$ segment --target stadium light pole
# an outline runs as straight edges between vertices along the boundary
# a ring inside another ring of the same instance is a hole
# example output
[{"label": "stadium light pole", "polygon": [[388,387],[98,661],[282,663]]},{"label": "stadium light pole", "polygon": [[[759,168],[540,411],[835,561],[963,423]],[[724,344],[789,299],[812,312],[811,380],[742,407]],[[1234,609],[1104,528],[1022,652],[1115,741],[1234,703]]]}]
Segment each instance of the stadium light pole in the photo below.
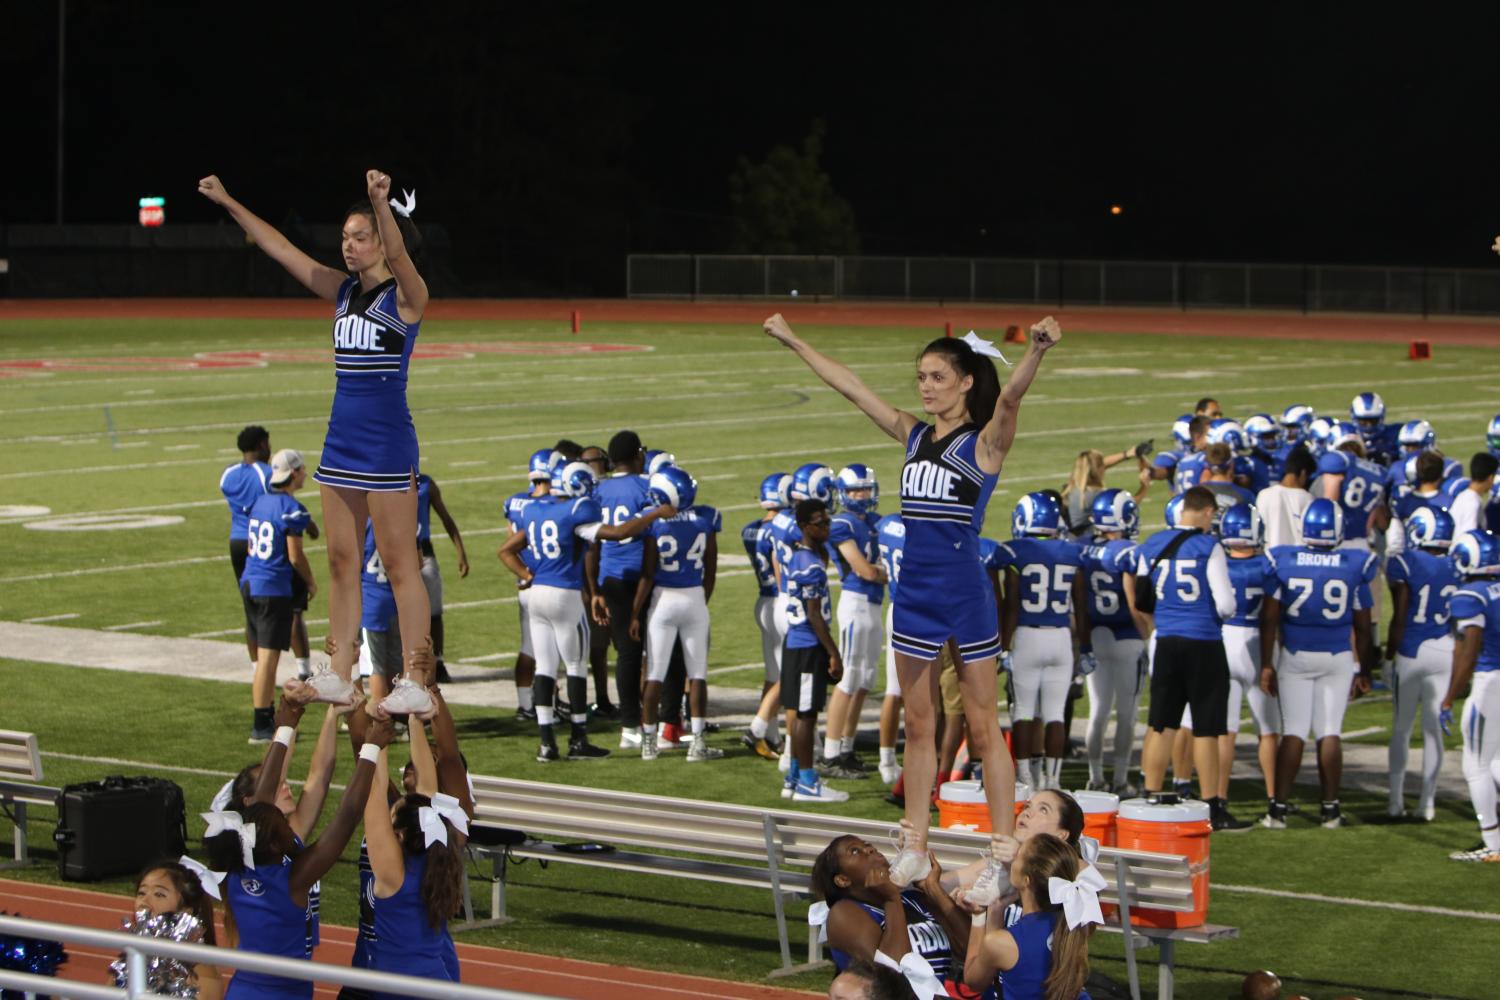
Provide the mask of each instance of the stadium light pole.
[{"label": "stadium light pole", "polygon": [[64,134],[65,112],[65,50],[66,0],[58,0],[57,97],[55,223],[60,226],[63,222],[64,200],[64,165],[65,147]]}]

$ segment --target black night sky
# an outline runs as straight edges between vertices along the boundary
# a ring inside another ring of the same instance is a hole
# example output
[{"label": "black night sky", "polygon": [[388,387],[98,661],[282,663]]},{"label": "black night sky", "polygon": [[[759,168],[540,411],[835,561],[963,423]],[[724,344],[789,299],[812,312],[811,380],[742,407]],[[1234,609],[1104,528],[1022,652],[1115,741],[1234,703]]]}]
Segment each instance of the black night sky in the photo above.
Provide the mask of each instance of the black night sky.
[{"label": "black night sky", "polygon": [[[419,193],[419,220],[450,231],[454,269],[471,283],[503,271],[522,292],[526,272],[595,275],[609,293],[628,251],[721,251],[736,245],[729,179],[741,157],[759,163],[775,145],[798,147],[821,122],[823,170],[851,210],[863,253],[1253,260],[1489,266],[1500,215],[1495,97],[1500,54],[1500,7],[1412,7],[1375,14],[1369,5],[996,5],[432,3],[200,5],[72,0],[68,5],[66,222],[131,223],[140,194],[166,195],[169,222],[216,222],[221,216],[193,192],[199,175],[217,171],[232,194],[273,221],[333,222],[362,190],[362,170],[376,164]],[[29,0],[0,8],[8,105],[0,223],[45,223],[53,220],[57,0]]]}]

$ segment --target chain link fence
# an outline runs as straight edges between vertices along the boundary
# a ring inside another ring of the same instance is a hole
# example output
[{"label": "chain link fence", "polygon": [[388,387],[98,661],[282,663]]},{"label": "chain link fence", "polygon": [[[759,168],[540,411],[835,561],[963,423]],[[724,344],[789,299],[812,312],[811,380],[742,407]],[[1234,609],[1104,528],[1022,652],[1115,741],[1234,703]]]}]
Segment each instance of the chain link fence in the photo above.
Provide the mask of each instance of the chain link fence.
[{"label": "chain link fence", "polygon": [[626,257],[626,291],[631,298],[775,299],[794,294],[820,299],[1008,303],[1056,306],[1146,306],[1183,308],[1227,308],[1446,315],[1500,315],[1500,270],[1238,263],[912,257],[640,254]]}]

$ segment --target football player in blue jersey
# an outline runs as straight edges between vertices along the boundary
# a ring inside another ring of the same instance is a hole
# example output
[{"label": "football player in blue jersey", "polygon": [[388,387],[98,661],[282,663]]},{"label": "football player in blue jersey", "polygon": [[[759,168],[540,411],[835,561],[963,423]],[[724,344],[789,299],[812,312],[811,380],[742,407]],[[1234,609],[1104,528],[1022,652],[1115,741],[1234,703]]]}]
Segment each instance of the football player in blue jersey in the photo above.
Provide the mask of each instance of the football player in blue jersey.
[{"label": "football player in blue jersey", "polygon": [[1224,549],[1208,530],[1218,507],[1212,492],[1199,486],[1182,493],[1174,527],[1155,534],[1137,547],[1134,571],[1123,576],[1124,592],[1141,636],[1155,638],[1147,735],[1141,757],[1146,794],[1160,793],[1185,706],[1192,708],[1193,755],[1202,793],[1210,806],[1212,827],[1221,830],[1243,829],[1244,824],[1229,813],[1226,802],[1217,796],[1219,761],[1218,738],[1227,732],[1229,669],[1222,636],[1222,622],[1232,617],[1237,607]]},{"label": "football player in blue jersey", "polygon": [[418,441],[406,396],[409,363],[430,293],[413,260],[421,241],[410,220],[415,195],[407,196],[398,221],[388,174],[370,169],[365,176],[367,198],[346,212],[340,241],[345,271],[320,264],[229,195],[216,175],[200,179],[198,192],[225,209],[257,246],[314,294],[336,305],[333,339],[336,389],[315,479],[320,483],[330,573],[329,630],[338,651],[332,667],[346,682],[351,675],[357,648],[363,531],[366,520],[373,518],[384,564],[396,595],[407,645],[405,673],[387,710],[398,713],[427,711],[432,705],[426,690],[430,653],[425,637],[430,615],[416,547],[408,543],[416,534],[416,476],[420,470]]},{"label": "football player in blue jersey", "polygon": [[893,608],[899,581],[905,538],[905,527],[899,512],[883,516],[875,527],[879,556],[887,577],[887,587],[892,598],[885,611],[886,665],[886,679],[879,726],[879,771],[882,781],[888,785],[894,784],[900,775],[900,768],[896,760],[896,749],[900,720],[902,701],[895,649],[891,642]]},{"label": "football player in blue jersey", "polygon": [[1148,486],[1150,481],[1174,481],[1176,467],[1181,458],[1193,451],[1192,422],[1194,418],[1192,414],[1184,414],[1173,422],[1171,433],[1174,444],[1174,448],[1158,452],[1149,469],[1142,486]]},{"label": "football player in blue jersey", "polygon": [[1173,473],[1172,482],[1174,494],[1179,494],[1196,485],[1203,476],[1204,459],[1203,450],[1209,445],[1208,436],[1211,421],[1208,417],[1200,415],[1193,418],[1190,424],[1191,450],[1179,458]]},{"label": "football player in blue jersey", "polygon": [[1014,769],[1000,735],[996,698],[996,662],[1001,644],[992,599],[977,552],[984,510],[1016,435],[1019,407],[1047,351],[1061,341],[1060,327],[1050,316],[1033,325],[1026,350],[1002,389],[993,359],[1002,352],[977,336],[935,339],[921,350],[916,364],[916,385],[931,425],[881,399],[850,370],[805,343],[778,313],[764,322],[763,331],[795,352],[823,381],[851,401],[885,433],[907,448],[901,479],[902,517],[908,535],[903,555],[905,574],[893,611],[893,633],[907,720],[905,827],[902,848],[891,864],[891,879],[900,887],[922,878],[930,868],[926,845],[930,798],[936,777],[935,718],[933,673],[940,650],[956,639],[960,655],[959,679],[972,753],[983,760],[986,796],[993,829],[990,859],[974,888],[983,906],[999,893],[1009,856],[1008,835],[1014,827]]},{"label": "football player in blue jersey", "polygon": [[1463,582],[1450,601],[1449,607],[1457,638],[1450,682],[1440,708],[1445,733],[1451,724],[1454,703],[1468,690],[1461,725],[1463,741],[1463,771],[1481,831],[1481,843],[1470,850],[1450,854],[1452,861],[1500,863],[1500,817],[1497,813],[1497,786],[1500,782],[1500,538],[1488,531],[1473,531],[1457,538],[1451,549],[1456,569]]},{"label": "football player in blue jersey", "polygon": [[292,496],[303,484],[307,474],[300,453],[285,448],[273,457],[267,492],[252,502],[247,517],[248,552],[241,585],[247,628],[256,640],[258,656],[252,687],[253,719],[250,744],[269,743],[274,734],[272,701],[276,685],[276,673],[281,651],[290,646],[292,624],[293,574],[303,579],[309,597],[316,595],[317,587],[303,549],[302,536],[310,519],[307,509]]},{"label": "football player in blue jersey", "polygon": [[1308,426],[1301,443],[1315,458],[1319,458],[1329,450],[1332,437],[1337,427],[1338,422],[1326,417],[1317,417]]},{"label": "football player in blue jersey", "polygon": [[[616,655],[616,684],[621,728],[620,749],[640,747],[643,644],[630,630],[636,587],[641,573],[642,543],[636,538],[595,542],[586,557],[586,577],[590,580],[592,621],[602,629],[608,628]],[[594,495],[606,524],[624,523],[650,507],[644,470],[646,452],[636,431],[622,430],[611,438],[608,447],[611,474],[598,482]]]},{"label": "football player in blue jersey", "polygon": [[1220,738],[1220,767],[1218,796],[1227,799],[1242,705],[1247,700],[1258,731],[1257,757],[1261,769],[1268,801],[1274,797],[1277,744],[1280,730],[1280,709],[1276,699],[1262,690],[1259,684],[1260,648],[1260,621],[1264,595],[1273,589],[1272,566],[1264,551],[1264,527],[1255,506],[1243,503],[1224,512],[1217,531],[1228,556],[1227,566],[1236,601],[1236,613],[1225,621],[1222,630],[1230,674],[1230,697],[1226,714],[1227,733]]},{"label": "football player in blue jersey", "polygon": [[1396,441],[1400,426],[1385,423],[1386,406],[1379,394],[1372,392],[1363,392],[1354,397],[1350,406],[1350,417],[1356,425],[1368,459],[1382,465],[1388,464],[1399,451]]},{"label": "football player in blue jersey", "polygon": [[[1320,823],[1330,830],[1344,825],[1338,798],[1342,772],[1341,723],[1350,698],[1369,693],[1374,662],[1371,634],[1372,584],[1378,571],[1378,557],[1367,548],[1344,546],[1344,511],[1333,499],[1314,499],[1303,515],[1303,545],[1277,547],[1269,553],[1274,573],[1274,591],[1266,594],[1261,629],[1261,684],[1266,693],[1279,695],[1283,725],[1272,804],[1261,825],[1273,829],[1285,829],[1287,806],[1309,731],[1316,741],[1322,796]],[[1355,645],[1351,650],[1351,624]]]},{"label": "football player in blue jersey", "polygon": [[1358,427],[1345,423],[1337,425],[1329,445],[1329,450],[1319,457],[1319,491],[1322,496],[1337,503],[1342,508],[1343,540],[1341,546],[1371,552],[1368,536],[1373,532],[1383,532],[1388,525],[1389,511],[1386,501],[1384,470],[1377,464],[1365,457],[1365,449]]},{"label": "football player in blue jersey", "polygon": [[457,566],[460,578],[466,578],[469,572],[469,564],[459,528],[444,502],[440,488],[430,476],[420,473],[417,478],[418,499],[417,522],[417,539],[421,555],[420,572],[429,597],[430,615],[430,631],[437,681],[444,684],[450,681],[444,660],[445,636],[443,617],[443,582],[440,568],[431,539],[430,521],[432,513],[436,513],[457,553]]},{"label": "football player in blue jersey", "polygon": [[1282,429],[1268,413],[1257,413],[1247,418],[1242,425],[1243,431],[1252,448],[1248,456],[1258,461],[1267,469],[1267,482],[1254,491],[1258,492],[1271,482],[1280,480],[1283,468],[1282,463],[1278,458],[1278,453],[1283,443]]},{"label": "football player in blue jersey", "polygon": [[816,499],[802,499],[795,506],[795,517],[801,536],[786,568],[789,625],[782,655],[781,695],[783,707],[796,715],[788,732],[793,757],[783,785],[783,797],[806,802],[840,802],[848,800],[848,794],[823,785],[814,762],[817,713],[823,708],[828,681],[838,682],[842,675],[841,657],[829,628],[831,612],[825,563],[825,548],[832,520],[827,505]]},{"label": "football player in blue jersey", "polygon": [[[253,502],[267,492],[270,475],[269,461],[271,454],[269,433],[263,427],[252,425],[244,428],[238,435],[237,444],[242,456],[241,460],[225,468],[221,476],[219,485],[231,515],[229,550],[237,594],[247,559],[249,542],[247,535],[248,511]],[[258,648],[251,630],[247,625],[245,636],[252,674],[258,662]]]},{"label": "football player in blue jersey", "polygon": [[[1090,710],[1086,745],[1090,774],[1088,790],[1112,790],[1123,797],[1133,797],[1136,791],[1129,783],[1129,767],[1141,683],[1144,673],[1144,643],[1131,616],[1122,589],[1122,574],[1131,570],[1139,518],[1138,505],[1125,490],[1105,490],[1094,499],[1089,515],[1095,533],[1082,554],[1089,596],[1088,616],[1092,626],[1092,647],[1099,666],[1087,676]],[[1104,768],[1104,738],[1111,711],[1115,712],[1116,722],[1112,748],[1113,783],[1106,782]]]},{"label": "football player in blue jersey", "polygon": [[1271,460],[1264,458],[1257,452],[1256,440],[1250,436],[1239,422],[1225,419],[1213,422],[1210,426],[1209,443],[1221,442],[1229,446],[1233,455],[1234,481],[1249,490],[1252,496],[1271,483]]},{"label": "football player in blue jersey", "polygon": [[1486,446],[1490,453],[1500,459],[1500,414],[1496,414],[1488,424],[1486,434]]},{"label": "football player in blue jersey", "polygon": [[1389,521],[1386,531],[1386,552],[1388,558],[1402,552],[1406,547],[1407,527],[1416,511],[1429,507],[1445,511],[1451,500],[1443,490],[1444,458],[1436,451],[1427,451],[1407,460],[1403,465],[1411,464],[1416,478],[1414,483],[1394,494],[1389,506]]},{"label": "football player in blue jersey", "polygon": [[1094,663],[1086,575],[1079,572],[1083,564],[1082,548],[1060,536],[1062,514],[1059,506],[1048,494],[1032,493],[1022,497],[1012,515],[1015,537],[997,547],[996,566],[1012,571],[1005,575],[1002,641],[1009,654],[1014,695],[1011,712],[1019,779],[1037,790],[1060,788],[1060,768],[1066,750],[1065,709],[1073,674],[1075,640],[1085,662]]},{"label": "football player in blue jersey", "polygon": [[[529,502],[521,512],[519,529],[499,549],[500,560],[517,576],[522,589],[531,588],[530,611],[532,638],[536,654],[535,705],[541,738],[536,760],[545,763],[561,759],[553,732],[557,669],[560,663],[566,668],[571,728],[568,759],[597,759],[610,754],[587,740],[587,676],[584,656],[588,626],[583,607],[582,548],[596,541],[638,537],[654,520],[677,513],[670,507],[658,507],[623,523],[605,525],[600,507],[591,495],[595,483],[590,469],[579,461],[552,473],[549,497]],[[531,567],[519,556],[523,547],[531,549]]]},{"label": "football player in blue jersey", "polygon": [[[594,681],[595,699],[589,710],[597,718],[616,719],[620,712],[609,693],[609,653],[611,646],[611,635],[606,624],[590,630],[590,671]],[[589,467],[598,483],[606,481],[612,468],[606,450],[594,445],[584,447],[580,460]],[[591,613],[599,594],[595,587],[598,572],[589,569],[594,553],[591,546],[585,557],[585,602]]]},{"label": "football player in blue jersey", "polygon": [[876,530],[879,489],[874,470],[863,464],[851,464],[838,472],[835,489],[843,510],[832,518],[829,542],[839,566],[841,589],[835,612],[844,674],[829,700],[822,763],[849,772],[864,773],[868,769],[855,753],[855,739],[866,696],[873,685],[883,637],[881,608],[887,576],[880,563]]},{"label": "football player in blue jersey", "polygon": [[[358,663],[359,677],[369,679],[369,697],[375,704],[389,694],[402,669],[401,643],[394,595],[383,567],[375,540],[373,525],[367,524],[363,566],[361,575],[362,597],[361,642]],[[398,724],[398,735],[406,730],[405,724]]]},{"label": "football player in blue jersey", "polygon": [[741,738],[745,745],[759,756],[774,760],[780,757],[780,748],[774,733],[779,711],[780,654],[782,637],[776,622],[778,587],[770,525],[777,514],[789,505],[790,473],[775,472],[762,479],[758,493],[762,516],[746,524],[741,531],[741,539],[758,586],[753,615],[760,633],[764,674],[761,702],[748,730]]},{"label": "football player in blue jersey", "polygon": [[1285,408],[1278,421],[1283,429],[1283,447],[1292,446],[1298,444],[1317,415],[1313,408],[1305,404],[1293,404]]},{"label": "football player in blue jersey", "polygon": [[706,746],[707,665],[709,634],[709,605],[717,576],[717,535],[722,529],[722,516],[713,507],[696,504],[697,484],[687,472],[673,465],[649,477],[648,498],[656,505],[676,509],[675,516],[654,521],[642,539],[642,564],[631,619],[632,632],[640,639],[642,617],[646,621],[648,677],[643,698],[641,759],[654,761],[657,757],[657,703],[677,644],[681,640],[689,689],[692,737],[686,760],[693,762],[721,758],[724,751]]},{"label": "football player in blue jersey", "polygon": [[[535,672],[534,646],[532,639],[529,589],[519,586],[517,592],[519,616],[519,645],[514,671],[518,710],[517,717],[523,721],[534,721],[536,717],[533,698],[533,684]],[[554,452],[550,447],[532,453],[528,462],[528,479],[531,485],[530,490],[516,493],[506,499],[503,510],[507,523],[507,538],[521,531],[522,515],[529,503],[550,496],[550,481],[553,474]],[[522,547],[521,559],[531,569],[535,569],[529,547]]]},{"label": "football player in blue jersey", "polygon": [[1460,584],[1448,551],[1453,540],[1453,519],[1440,508],[1420,507],[1407,519],[1408,547],[1388,559],[1385,573],[1393,595],[1392,614],[1386,645],[1386,660],[1395,664],[1389,674],[1394,704],[1393,725],[1388,754],[1390,781],[1388,812],[1393,818],[1406,815],[1403,791],[1411,732],[1420,706],[1423,738],[1422,780],[1416,815],[1429,822],[1435,818],[1436,783],[1444,754],[1438,704],[1447,690],[1452,668],[1453,642],[1448,626],[1450,598]]},{"label": "football player in blue jersey", "polygon": [[1210,443],[1203,453],[1203,474],[1198,484],[1214,493],[1218,509],[1214,523],[1223,512],[1237,504],[1253,502],[1255,494],[1235,481],[1235,459],[1230,445],[1224,442]]}]

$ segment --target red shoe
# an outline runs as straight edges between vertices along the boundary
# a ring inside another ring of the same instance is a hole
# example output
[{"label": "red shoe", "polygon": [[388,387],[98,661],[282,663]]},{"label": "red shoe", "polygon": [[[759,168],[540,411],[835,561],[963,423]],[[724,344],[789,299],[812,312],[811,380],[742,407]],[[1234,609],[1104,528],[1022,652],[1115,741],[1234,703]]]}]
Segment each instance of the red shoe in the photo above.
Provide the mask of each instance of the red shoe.
[{"label": "red shoe", "polygon": [[669,724],[663,723],[659,729],[658,749],[677,749],[686,742],[684,731],[680,725]]}]

